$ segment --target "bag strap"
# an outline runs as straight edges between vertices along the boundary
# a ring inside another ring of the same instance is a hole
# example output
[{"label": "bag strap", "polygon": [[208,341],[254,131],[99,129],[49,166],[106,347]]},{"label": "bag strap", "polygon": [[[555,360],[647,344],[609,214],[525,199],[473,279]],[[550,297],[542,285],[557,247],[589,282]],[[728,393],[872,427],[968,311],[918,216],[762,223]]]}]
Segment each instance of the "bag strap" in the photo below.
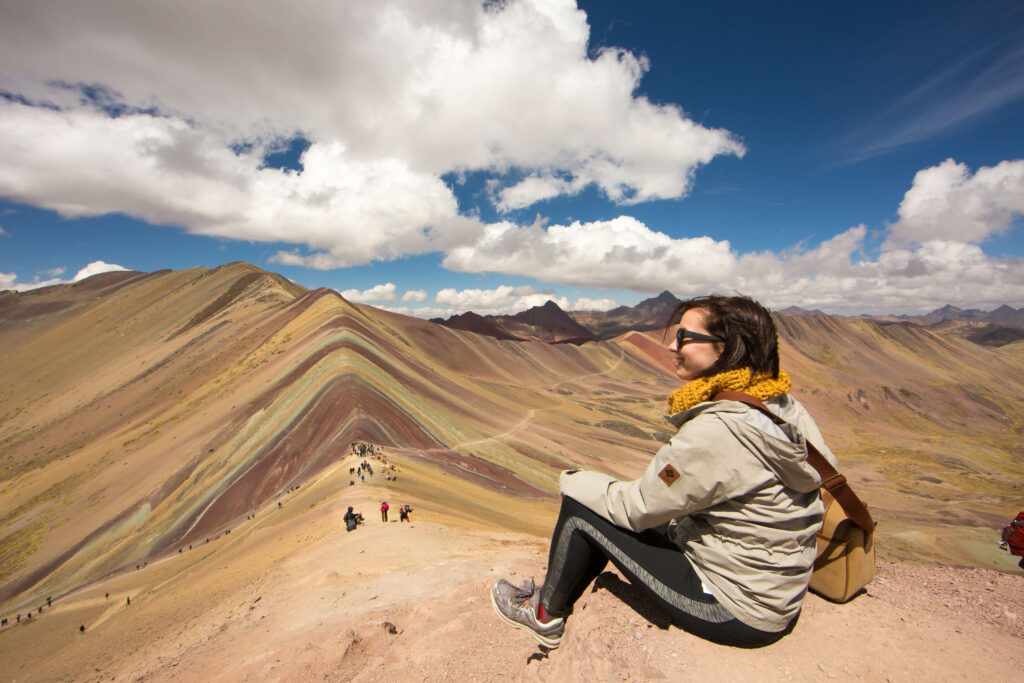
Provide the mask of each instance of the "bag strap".
[{"label": "bag strap", "polygon": [[[817,471],[822,481],[822,485],[836,500],[853,523],[868,532],[874,531],[875,523],[863,502],[855,494],[847,481],[810,441],[806,440],[808,462]],[[782,425],[788,422],[773,412],[759,399],[749,394],[735,391],[723,391],[714,396],[712,400],[728,400],[740,402],[759,410],[777,424]]]}]

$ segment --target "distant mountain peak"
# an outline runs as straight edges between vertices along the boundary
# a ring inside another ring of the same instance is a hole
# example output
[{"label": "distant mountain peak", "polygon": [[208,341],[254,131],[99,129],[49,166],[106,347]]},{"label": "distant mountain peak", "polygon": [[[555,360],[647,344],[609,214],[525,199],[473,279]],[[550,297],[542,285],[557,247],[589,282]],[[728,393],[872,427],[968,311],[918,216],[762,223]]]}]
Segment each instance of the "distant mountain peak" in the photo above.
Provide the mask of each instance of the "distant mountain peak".
[{"label": "distant mountain peak", "polygon": [[605,311],[575,311],[570,315],[574,320],[590,330],[599,339],[611,339],[629,331],[645,331],[663,328],[675,309],[682,301],[667,290],[654,297],[642,301],[635,306],[621,306]]},{"label": "distant mountain peak", "polygon": [[666,290],[655,297],[646,299],[637,304],[635,308],[642,310],[649,310],[672,309],[682,301]]},{"label": "distant mountain peak", "polygon": [[[521,336],[531,336],[541,338],[550,341],[595,339],[593,333],[587,328],[576,321],[552,300],[548,300],[544,305],[535,307],[512,316],[498,316],[497,319],[502,326]],[[529,329],[523,329],[518,326],[525,326]]]},{"label": "distant mountain peak", "polygon": [[909,315],[898,316],[898,318],[915,322],[927,326],[939,325],[948,322],[992,324],[1005,327],[1024,329],[1024,308],[1018,310],[1005,304],[991,311],[985,311],[978,309],[963,309],[948,304],[925,315]]},{"label": "distant mountain peak", "polygon": [[471,311],[451,316],[447,320],[435,319],[433,321],[450,328],[487,335],[500,339],[519,340],[519,337],[509,333],[491,318],[483,316]]},{"label": "distant mountain peak", "polygon": [[511,316],[510,317],[520,320],[529,321],[535,319],[539,316],[563,316],[568,317],[564,310],[560,307],[553,300],[549,300],[540,306],[536,306]]}]

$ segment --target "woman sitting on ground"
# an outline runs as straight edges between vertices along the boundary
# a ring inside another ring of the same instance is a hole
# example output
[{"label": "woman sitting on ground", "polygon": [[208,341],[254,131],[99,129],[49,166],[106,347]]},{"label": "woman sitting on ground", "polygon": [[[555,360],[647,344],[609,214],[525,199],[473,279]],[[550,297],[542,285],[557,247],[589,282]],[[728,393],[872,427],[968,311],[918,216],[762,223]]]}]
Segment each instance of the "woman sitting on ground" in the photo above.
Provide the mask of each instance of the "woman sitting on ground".
[{"label": "woman sitting on ground", "polygon": [[[655,456],[639,480],[622,482],[599,472],[570,470],[560,476],[561,508],[552,539],[544,585],[537,588],[532,580],[517,586],[501,579],[492,591],[492,603],[504,621],[531,634],[541,645],[557,648],[573,605],[610,560],[632,584],[658,604],[680,628],[715,642],[752,648],[773,642],[792,630],[807,590],[816,553],[815,532],[819,529],[824,509],[819,495],[820,477],[807,461],[806,438],[835,464],[813,419],[790,394],[790,378],[779,366],[777,330],[768,310],[748,297],[707,296],[680,303],[670,320],[677,377],[686,382],[669,396],[670,420],[679,431]],[[760,399],[788,424],[781,427],[754,408],[738,401],[712,399],[721,391],[740,391]]]},{"label": "woman sitting on ground", "polygon": [[342,518],[346,525],[347,531],[353,531],[362,520],[362,514],[354,512],[353,506],[349,506],[347,511]]}]

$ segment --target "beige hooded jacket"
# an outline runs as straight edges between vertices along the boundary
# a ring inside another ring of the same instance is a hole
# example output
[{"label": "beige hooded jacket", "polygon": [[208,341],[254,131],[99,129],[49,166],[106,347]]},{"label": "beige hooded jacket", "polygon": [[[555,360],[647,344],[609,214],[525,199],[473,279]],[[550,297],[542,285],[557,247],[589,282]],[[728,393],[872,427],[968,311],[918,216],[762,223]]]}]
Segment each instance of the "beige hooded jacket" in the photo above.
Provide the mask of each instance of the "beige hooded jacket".
[{"label": "beige hooded jacket", "polygon": [[764,631],[781,632],[799,611],[808,586],[815,555],[815,532],[819,529],[824,511],[819,494],[820,477],[806,459],[805,438],[811,441],[831,463],[836,464],[811,416],[789,394],[765,401],[767,406],[790,424],[781,427],[745,404],[729,401],[703,403],[668,418],[680,429],[667,445],[660,449],[640,479],[626,482],[592,471],[562,472],[559,490],[618,526],[639,532],[670,521],[669,537],[680,546],[711,594],[741,622]]}]

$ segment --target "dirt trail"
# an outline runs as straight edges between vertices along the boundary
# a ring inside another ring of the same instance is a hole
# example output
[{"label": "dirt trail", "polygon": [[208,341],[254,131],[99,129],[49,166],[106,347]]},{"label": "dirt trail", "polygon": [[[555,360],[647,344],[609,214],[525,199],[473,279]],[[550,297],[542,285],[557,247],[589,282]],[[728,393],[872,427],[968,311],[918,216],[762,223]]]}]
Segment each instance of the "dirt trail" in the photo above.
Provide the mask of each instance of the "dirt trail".
[{"label": "dirt trail", "polygon": [[[538,409],[531,408],[521,420],[509,429],[502,433],[487,437],[456,443],[450,446],[448,450],[456,450],[472,446],[476,446],[491,441],[500,441],[524,429],[535,417]],[[543,391],[548,392],[563,384],[571,382],[575,383],[589,378],[607,375],[615,371],[621,364],[625,358],[625,350],[619,349],[620,356],[613,365],[604,371],[585,374],[557,381],[544,387]],[[554,398],[562,405],[566,403],[565,399],[555,394]],[[544,408],[543,410],[554,410],[551,408]]]}]

